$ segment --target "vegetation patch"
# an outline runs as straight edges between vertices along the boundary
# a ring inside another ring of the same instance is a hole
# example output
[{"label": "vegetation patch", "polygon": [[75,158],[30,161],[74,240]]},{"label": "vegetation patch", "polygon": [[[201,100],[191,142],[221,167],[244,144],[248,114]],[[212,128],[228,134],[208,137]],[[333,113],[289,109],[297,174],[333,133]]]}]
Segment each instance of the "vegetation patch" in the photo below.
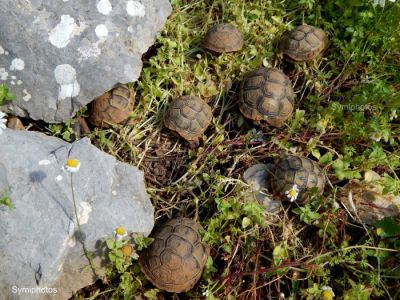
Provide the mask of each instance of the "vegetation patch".
[{"label": "vegetation patch", "polygon": [[[400,106],[400,3],[387,2],[385,7],[377,6],[366,0],[285,1],[263,0],[196,1],[172,0],[173,12],[151,51],[144,58],[144,68],[140,79],[130,86],[136,93],[136,105],[128,126],[117,126],[107,129],[95,129],[89,136],[98,147],[120,159],[144,170],[149,193],[156,208],[156,219],[159,224],[172,217],[185,216],[198,220],[203,226],[202,238],[212,249],[202,278],[192,291],[174,296],[154,288],[140,272],[136,255],[151,242],[140,237],[122,242],[107,241],[112,267],[104,281],[78,294],[76,298],[88,297],[100,299],[129,299],[138,292],[150,299],[332,299],[333,295],[338,299],[399,299],[400,260],[399,227],[398,220],[386,218],[371,226],[360,225],[359,219],[339,203],[338,196],[342,187],[352,180],[368,180],[372,171],[382,194],[398,195],[400,190],[399,172],[400,162],[399,150],[400,126],[397,116]],[[249,186],[241,179],[245,170],[256,163],[268,163],[282,155],[291,153],[316,160],[327,175],[328,181],[323,195],[313,195],[307,203],[284,203],[284,209],[278,213],[269,213],[249,195]],[[237,104],[240,80],[250,71],[262,66],[279,68],[291,79],[296,95],[293,117],[281,128],[261,127],[244,118]],[[213,113],[212,123],[205,132],[199,148],[190,149],[186,143],[163,126],[164,113],[172,100],[185,95],[196,96],[208,101]],[[291,63],[279,53],[279,43],[284,33],[302,24],[309,24],[323,29],[328,35],[329,45],[322,58],[305,63]],[[209,27],[222,22],[232,24],[244,34],[243,48],[239,52],[216,54],[202,48],[203,39]],[[50,131],[67,139],[74,133],[69,123],[64,126],[51,126]],[[127,255],[128,247],[135,239],[138,246]],[[83,110],[78,116],[84,117],[88,114]]]}]

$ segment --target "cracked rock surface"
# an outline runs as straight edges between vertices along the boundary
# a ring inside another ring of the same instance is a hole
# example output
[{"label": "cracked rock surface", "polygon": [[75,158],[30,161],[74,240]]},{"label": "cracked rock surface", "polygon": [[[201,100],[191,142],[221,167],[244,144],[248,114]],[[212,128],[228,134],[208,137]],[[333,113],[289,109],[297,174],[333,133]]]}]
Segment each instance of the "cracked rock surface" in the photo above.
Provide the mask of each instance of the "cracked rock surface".
[{"label": "cracked rock surface", "polygon": [[68,0],[59,1],[49,0],[17,0],[13,1],[0,1],[0,11],[2,16],[0,20],[0,84],[5,83],[16,96],[16,100],[2,109],[18,116],[29,117],[36,120],[40,119],[50,123],[64,122],[83,106],[110,89],[116,84],[135,81],[139,77],[142,66],[141,57],[154,42],[157,33],[163,26],[171,11],[169,0],[122,0],[118,1],[106,0],[90,0],[86,1]]},{"label": "cracked rock surface", "polygon": [[[138,233],[149,234],[154,224],[154,209],[146,193],[143,172],[132,166],[118,161],[113,157],[97,149],[86,138],[70,144],[56,138],[33,132],[5,129],[0,136],[0,193],[7,193],[15,206],[14,210],[0,205],[0,299],[68,299],[74,291],[92,283],[94,279],[82,250],[82,246],[79,241],[71,191],[71,174],[62,169],[68,157],[78,158],[81,164],[79,171],[72,176],[80,222],[87,249],[95,254],[95,264],[99,266],[106,256],[104,240],[112,237],[115,227],[122,226],[130,233]],[[34,288],[38,287],[57,288],[57,294],[45,294],[13,293],[13,287],[24,288]]]}]

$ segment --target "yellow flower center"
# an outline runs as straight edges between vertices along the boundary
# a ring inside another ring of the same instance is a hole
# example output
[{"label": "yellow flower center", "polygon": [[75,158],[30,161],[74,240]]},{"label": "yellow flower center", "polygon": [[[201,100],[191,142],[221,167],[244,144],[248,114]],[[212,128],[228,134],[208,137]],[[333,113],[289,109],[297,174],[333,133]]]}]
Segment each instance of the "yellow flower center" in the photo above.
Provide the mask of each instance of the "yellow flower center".
[{"label": "yellow flower center", "polygon": [[121,235],[121,236],[125,234],[126,232],[124,228],[123,227],[120,227],[116,228],[116,233],[117,235]]},{"label": "yellow flower center", "polygon": [[131,256],[131,255],[133,251],[133,249],[131,245],[124,245],[122,248],[122,252],[125,257]]},{"label": "yellow flower center", "polygon": [[69,167],[76,168],[79,164],[79,160],[75,159],[68,159],[66,163],[67,166]]},{"label": "yellow flower center", "polygon": [[292,188],[289,192],[289,196],[294,198],[295,197],[297,196],[297,191],[293,189]]},{"label": "yellow flower center", "polygon": [[332,291],[328,290],[324,290],[322,293],[322,299],[325,300],[331,300],[333,299],[333,295]]}]

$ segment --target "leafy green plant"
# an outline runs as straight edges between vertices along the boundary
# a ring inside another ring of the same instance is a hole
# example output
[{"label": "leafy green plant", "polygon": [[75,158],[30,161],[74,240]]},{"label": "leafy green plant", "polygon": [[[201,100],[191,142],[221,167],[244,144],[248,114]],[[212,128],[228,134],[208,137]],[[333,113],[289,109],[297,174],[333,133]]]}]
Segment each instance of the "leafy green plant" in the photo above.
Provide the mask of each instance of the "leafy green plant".
[{"label": "leafy green plant", "polygon": [[[135,250],[141,250],[147,247],[152,241],[152,239],[138,235],[132,241],[131,238],[120,240],[115,238],[106,240],[106,242],[110,264],[109,270],[107,274],[108,280],[116,283],[116,287],[111,291],[111,299],[131,299],[134,294],[138,291],[146,280],[141,273],[137,260],[138,256]],[[155,299],[158,292],[157,288],[146,292],[144,295],[147,299]],[[136,244],[134,249],[132,242]]]},{"label": "leafy green plant", "polygon": [[0,84],[0,106],[6,104],[6,103],[15,99],[15,95],[9,92],[9,90],[5,84]]},{"label": "leafy green plant", "polygon": [[0,194],[0,205],[2,205],[10,209],[14,209],[16,208],[11,199],[8,192],[7,191]]}]

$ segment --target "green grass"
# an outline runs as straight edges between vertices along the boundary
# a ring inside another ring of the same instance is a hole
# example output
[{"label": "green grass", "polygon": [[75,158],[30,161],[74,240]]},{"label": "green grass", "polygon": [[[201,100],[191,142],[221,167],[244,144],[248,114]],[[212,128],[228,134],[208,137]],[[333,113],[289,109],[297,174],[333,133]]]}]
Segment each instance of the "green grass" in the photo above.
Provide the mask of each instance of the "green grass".
[{"label": "green grass", "polygon": [[[156,209],[157,223],[180,214],[195,218],[204,226],[203,238],[211,247],[211,256],[202,279],[193,291],[173,298],[242,299],[278,299],[281,292],[288,299],[320,299],[323,285],[332,287],[338,299],[399,299],[399,251],[398,232],[387,235],[378,234],[375,227],[362,226],[337,204],[336,194],[339,188],[352,179],[362,179],[367,171],[373,170],[381,176],[380,185],[384,191],[398,194],[400,187],[398,176],[400,163],[399,154],[400,128],[398,120],[389,118],[400,106],[400,4],[387,3],[385,8],[374,7],[365,0],[286,1],[260,0],[245,1],[235,0],[196,1],[172,0],[173,11],[150,56],[145,61],[141,78],[133,85],[137,91],[138,102],[132,115],[135,125],[94,131],[91,137],[95,144],[119,159],[138,166],[145,171],[149,194]],[[309,157],[319,162],[330,179],[325,194],[302,206],[294,204],[277,214],[267,213],[259,203],[249,200],[248,187],[241,179],[246,168],[258,162],[265,162],[289,152]],[[255,125],[242,117],[236,104],[239,82],[247,72],[262,65],[280,67],[292,80],[297,96],[294,117],[281,129],[268,128],[263,130],[264,142],[258,145],[250,145]],[[211,102],[214,117],[199,149],[189,150],[186,144],[163,127],[162,117],[169,103],[179,95],[195,95]],[[321,60],[293,65],[277,55],[277,45],[285,32],[302,23],[319,26],[329,34],[330,47]],[[146,297],[153,299],[162,292],[154,289],[141,274],[135,260],[129,259],[110,271],[109,283],[103,294],[117,298],[129,299],[132,293],[146,293]],[[201,48],[202,39],[208,27],[221,22],[230,22],[244,33],[244,46],[241,52],[215,55]],[[56,128],[58,136],[70,129]],[[378,143],[371,138],[374,134],[382,137]]]}]

